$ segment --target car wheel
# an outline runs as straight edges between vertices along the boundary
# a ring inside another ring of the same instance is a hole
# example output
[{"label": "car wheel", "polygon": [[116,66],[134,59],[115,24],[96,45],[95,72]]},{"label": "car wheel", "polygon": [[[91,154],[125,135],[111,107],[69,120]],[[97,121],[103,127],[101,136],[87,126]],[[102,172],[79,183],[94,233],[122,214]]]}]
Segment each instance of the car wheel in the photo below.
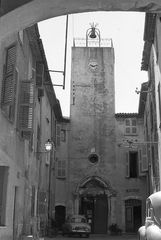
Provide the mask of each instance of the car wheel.
[{"label": "car wheel", "polygon": [[86,234],[86,238],[89,238],[89,234]]},{"label": "car wheel", "polygon": [[62,230],[62,236],[64,236],[64,232]]},{"label": "car wheel", "polygon": [[79,238],[80,237],[83,235],[79,234]]}]

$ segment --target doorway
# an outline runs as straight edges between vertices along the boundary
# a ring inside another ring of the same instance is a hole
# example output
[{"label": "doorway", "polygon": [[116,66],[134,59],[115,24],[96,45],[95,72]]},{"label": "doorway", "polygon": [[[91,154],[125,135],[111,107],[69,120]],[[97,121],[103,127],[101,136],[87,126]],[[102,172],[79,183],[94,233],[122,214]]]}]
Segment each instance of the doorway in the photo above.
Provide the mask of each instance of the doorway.
[{"label": "doorway", "polygon": [[141,214],[141,201],[136,199],[130,199],[125,201],[125,226],[126,232],[137,232],[137,231],[141,225],[142,221]]},{"label": "doorway", "polygon": [[106,234],[107,232],[107,197],[104,195],[95,195],[97,196],[86,195],[81,198],[81,206],[80,213],[84,215],[87,219],[88,222],[91,226],[91,233],[96,234]]},{"label": "doorway", "polygon": [[62,226],[65,221],[65,216],[66,208],[63,206],[56,206],[55,209],[55,219],[58,224],[59,231],[63,230],[62,229]]},{"label": "doorway", "polygon": [[19,239],[18,238],[18,218],[19,220],[18,216],[19,202],[19,187],[17,186],[15,186],[14,199],[14,205],[13,220],[13,240]]}]

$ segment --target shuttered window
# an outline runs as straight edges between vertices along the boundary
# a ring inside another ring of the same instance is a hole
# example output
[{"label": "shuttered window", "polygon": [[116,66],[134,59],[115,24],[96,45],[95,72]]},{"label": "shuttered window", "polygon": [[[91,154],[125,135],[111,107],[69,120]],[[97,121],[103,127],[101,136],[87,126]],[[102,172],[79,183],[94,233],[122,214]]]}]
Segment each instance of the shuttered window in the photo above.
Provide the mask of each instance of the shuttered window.
[{"label": "shuttered window", "polygon": [[2,106],[10,105],[12,104],[13,96],[14,78],[15,65],[16,49],[16,45],[13,45],[6,49],[6,56],[3,75],[2,93],[2,98],[1,102]]},{"label": "shuttered window", "polygon": [[131,151],[127,151],[126,154],[126,177],[133,178],[137,178],[139,173],[138,172],[138,152]]},{"label": "shuttered window", "polygon": [[158,88],[158,94],[159,108],[159,113],[160,119],[160,123],[159,127],[161,128],[161,98],[160,87],[160,83],[159,81]]},{"label": "shuttered window", "polygon": [[137,120],[135,119],[126,119],[125,122],[125,134],[128,135],[136,135],[137,133]]},{"label": "shuttered window", "polygon": [[57,131],[56,136],[57,134],[57,139],[56,143],[57,147],[60,147],[61,145],[61,126],[59,125],[57,125]]},{"label": "shuttered window", "polygon": [[19,98],[19,110],[18,123],[18,127],[21,132],[22,132],[21,136],[25,139],[30,140],[32,135],[33,130],[33,126],[34,108],[34,81],[32,80],[28,80],[24,81],[21,81],[20,93]]},{"label": "shuttered window", "polygon": [[142,177],[140,176],[144,176],[147,174],[143,171],[142,162],[142,152],[141,147],[138,152],[139,162],[139,176]]},{"label": "shuttered window", "polygon": [[148,169],[148,165],[147,150],[147,144],[142,144],[142,171],[147,171]]},{"label": "shuttered window", "polygon": [[12,45],[6,49],[6,55],[5,62],[3,70],[2,92],[1,97],[1,106],[3,110],[4,110],[10,120],[14,121],[16,105],[17,90],[18,72],[15,67],[16,59],[16,45]]},{"label": "shuttered window", "polygon": [[36,87],[41,88],[43,87],[44,71],[44,65],[41,63],[37,62],[36,65]]},{"label": "shuttered window", "polygon": [[126,152],[126,177],[129,177],[130,176],[129,171],[129,152]]},{"label": "shuttered window", "polygon": [[8,172],[9,168],[4,166],[0,166],[0,226],[5,226],[6,220],[6,206],[7,194],[7,190],[8,176]]},{"label": "shuttered window", "polygon": [[57,177],[60,178],[66,178],[66,160],[58,160],[57,165]]},{"label": "shuttered window", "polygon": [[31,200],[31,215],[32,217],[35,216],[35,202],[36,190],[34,186],[32,186]]}]

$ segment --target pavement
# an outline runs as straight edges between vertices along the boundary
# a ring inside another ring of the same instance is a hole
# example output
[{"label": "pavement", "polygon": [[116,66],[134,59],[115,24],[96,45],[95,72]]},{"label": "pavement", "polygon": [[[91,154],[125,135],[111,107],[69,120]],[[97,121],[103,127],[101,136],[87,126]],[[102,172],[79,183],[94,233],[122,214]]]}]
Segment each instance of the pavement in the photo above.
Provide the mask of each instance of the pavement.
[{"label": "pavement", "polygon": [[[110,240],[138,240],[137,235],[135,234],[124,234],[116,236],[110,235],[103,235],[91,234],[89,238],[89,240],[91,239],[91,240],[95,239],[93,240],[101,240],[105,239]],[[52,238],[46,237],[45,237],[41,239],[40,237],[39,240],[50,240],[54,239],[63,240],[77,240],[81,238],[79,237],[80,236],[73,236],[69,238],[70,237],[64,236],[59,235]],[[86,238],[82,236],[81,239],[82,237],[82,239],[86,239]]]}]

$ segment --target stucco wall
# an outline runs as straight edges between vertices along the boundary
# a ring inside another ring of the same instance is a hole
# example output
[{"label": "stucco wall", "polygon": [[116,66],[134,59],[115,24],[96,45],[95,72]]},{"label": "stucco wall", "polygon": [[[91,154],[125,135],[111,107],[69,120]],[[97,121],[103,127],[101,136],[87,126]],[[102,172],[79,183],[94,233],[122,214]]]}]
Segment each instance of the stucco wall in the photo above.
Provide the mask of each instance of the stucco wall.
[{"label": "stucco wall", "polygon": [[[73,199],[73,195],[79,182],[85,177],[89,175],[98,175],[103,177],[109,181],[112,187],[115,188],[115,179],[113,176],[115,172],[115,127],[114,114],[115,110],[114,87],[114,48],[73,48],[72,51],[71,98],[71,110],[70,115],[71,121],[71,125],[69,143],[69,185],[68,200]],[[93,152],[97,154],[99,158],[98,164],[91,164],[88,158],[89,156]],[[95,62],[98,66],[97,70],[91,71],[89,64]]]}]

